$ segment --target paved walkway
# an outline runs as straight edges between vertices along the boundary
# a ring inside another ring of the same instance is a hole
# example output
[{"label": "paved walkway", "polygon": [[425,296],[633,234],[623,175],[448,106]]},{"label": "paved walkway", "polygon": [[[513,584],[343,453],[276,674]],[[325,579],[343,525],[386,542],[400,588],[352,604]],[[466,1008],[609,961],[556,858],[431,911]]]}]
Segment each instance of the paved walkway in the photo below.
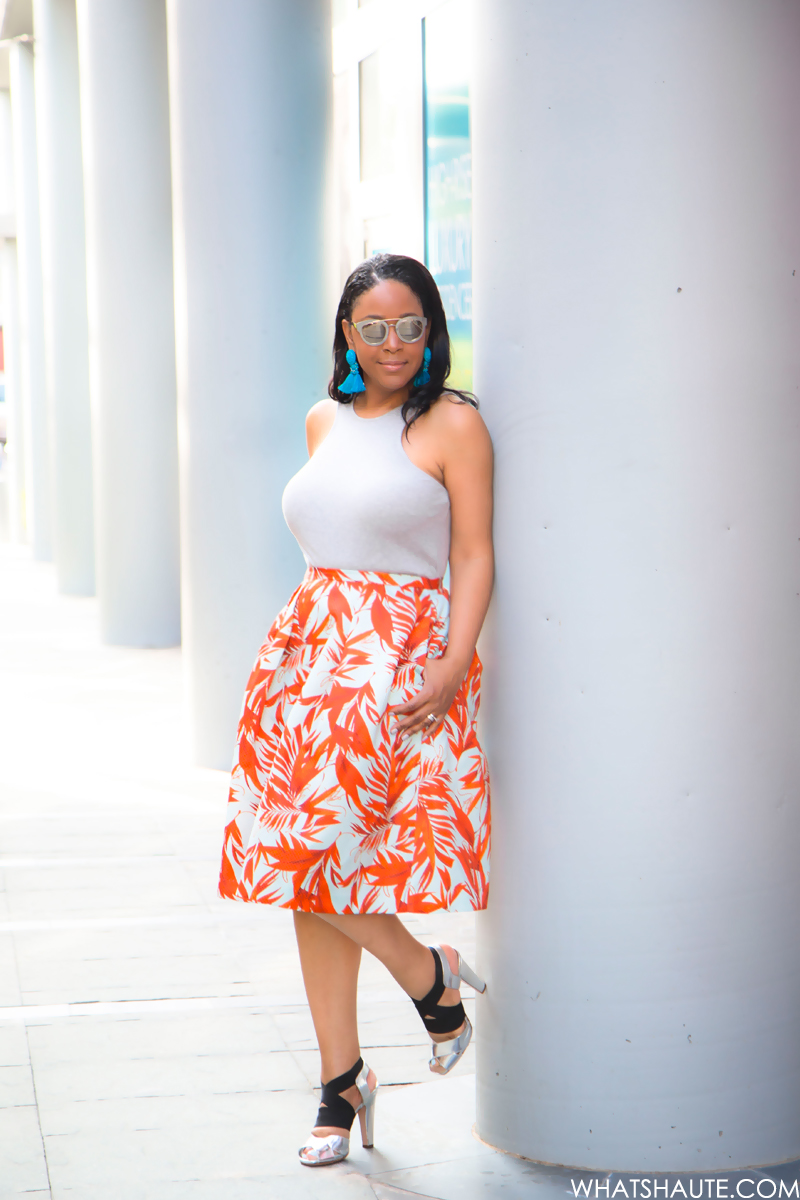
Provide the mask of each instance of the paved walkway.
[{"label": "paved walkway", "polygon": [[[300,1168],[295,1155],[316,1114],[317,1055],[303,993],[289,913],[222,902],[215,893],[226,788],[225,773],[194,769],[189,762],[181,696],[180,651],[131,651],[99,645],[94,601],[57,597],[52,569],[7,546],[0,546],[0,1154],[0,1196],[127,1200],[242,1200],[290,1197],[396,1197],[406,1191],[431,1197],[516,1196],[531,1166],[488,1150],[472,1136],[474,1083],[472,1049],[448,1079],[433,1079],[427,1069],[426,1039],[415,1011],[383,967],[364,956],[360,1018],[365,1055],[384,1085],[377,1109],[377,1149],[354,1151],[348,1164],[318,1172]],[[446,914],[408,920],[416,933],[430,940],[447,940],[472,953],[473,918]]]}]

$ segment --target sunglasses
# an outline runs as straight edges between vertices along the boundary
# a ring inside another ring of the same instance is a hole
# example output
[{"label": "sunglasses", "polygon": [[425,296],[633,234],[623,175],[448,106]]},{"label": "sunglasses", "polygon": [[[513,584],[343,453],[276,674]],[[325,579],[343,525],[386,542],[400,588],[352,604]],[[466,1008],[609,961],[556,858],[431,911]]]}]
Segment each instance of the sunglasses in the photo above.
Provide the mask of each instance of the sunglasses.
[{"label": "sunglasses", "polygon": [[407,316],[393,320],[383,320],[367,319],[352,324],[367,345],[376,346],[383,344],[388,339],[390,326],[394,326],[398,338],[405,343],[416,343],[422,338],[429,318],[416,316]]}]

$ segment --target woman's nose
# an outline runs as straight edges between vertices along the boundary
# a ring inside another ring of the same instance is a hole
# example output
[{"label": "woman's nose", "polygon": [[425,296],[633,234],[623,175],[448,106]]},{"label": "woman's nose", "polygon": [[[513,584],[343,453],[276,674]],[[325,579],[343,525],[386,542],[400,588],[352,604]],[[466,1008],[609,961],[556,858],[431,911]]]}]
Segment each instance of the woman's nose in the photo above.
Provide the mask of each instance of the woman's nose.
[{"label": "woman's nose", "polygon": [[390,326],[387,341],[387,348],[393,351],[396,351],[401,348],[402,344],[397,334],[394,326]]}]

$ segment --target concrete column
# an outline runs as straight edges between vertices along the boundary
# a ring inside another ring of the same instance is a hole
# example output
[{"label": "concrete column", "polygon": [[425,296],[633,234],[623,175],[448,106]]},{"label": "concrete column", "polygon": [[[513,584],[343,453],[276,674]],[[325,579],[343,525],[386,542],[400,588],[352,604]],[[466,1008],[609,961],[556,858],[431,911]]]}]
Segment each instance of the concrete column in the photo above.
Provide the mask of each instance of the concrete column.
[{"label": "concrete column", "polygon": [[19,306],[17,248],[16,238],[5,238],[0,245],[0,285],[2,297],[5,374],[5,390],[8,426],[6,448],[8,476],[8,508],[10,537],[13,542],[27,542],[25,500],[25,451],[24,422],[20,370]]},{"label": "concrete column", "polygon": [[173,304],[169,126],[165,0],[77,0],[80,59],[84,173],[86,199],[88,288],[96,518],[97,586],[103,636],[110,643],[139,646],[170,646],[180,642],[177,425]]},{"label": "concrete column", "polygon": [[22,412],[25,491],[25,526],[35,559],[49,561],[53,554],[50,448],[45,379],[44,321],[39,208],[39,191],[32,50],[30,44],[17,42],[9,50],[10,89],[14,151],[19,311],[19,374]]},{"label": "concrete column", "polygon": [[34,0],[36,112],[39,162],[48,403],[52,427],[53,497],[56,566],[60,591],[71,594],[94,594],[94,577],[91,427],[90,421],[85,248],[78,67],[75,0]]},{"label": "concrete column", "polygon": [[497,446],[497,590],[487,648],[486,730],[494,782],[495,839],[490,909],[480,922],[480,957],[490,988],[479,1005],[478,1130],[488,1142],[535,1159],[591,1168],[701,1170],[769,1163],[800,1157],[800,877],[797,871],[800,769],[800,337],[800,125],[800,7],[777,0],[584,4],[581,0],[503,4],[479,0],[474,114],[475,384]]},{"label": "concrete column", "polygon": [[261,638],[301,577],[303,560],[281,517],[280,500],[284,484],[305,459],[303,413],[326,392],[334,314],[325,311],[323,211],[331,78],[330,7],[327,0],[229,0],[222,18],[214,0],[167,0],[171,114],[181,510],[183,628],[196,756],[201,765],[228,767],[244,684]]},{"label": "concrete column", "polygon": [[[19,316],[12,122],[9,90],[4,88],[0,90],[0,302],[2,310],[7,438],[6,442],[8,525],[11,541],[25,542],[24,442],[19,372]],[[0,71],[8,75],[8,52],[4,50],[0,56]]]}]

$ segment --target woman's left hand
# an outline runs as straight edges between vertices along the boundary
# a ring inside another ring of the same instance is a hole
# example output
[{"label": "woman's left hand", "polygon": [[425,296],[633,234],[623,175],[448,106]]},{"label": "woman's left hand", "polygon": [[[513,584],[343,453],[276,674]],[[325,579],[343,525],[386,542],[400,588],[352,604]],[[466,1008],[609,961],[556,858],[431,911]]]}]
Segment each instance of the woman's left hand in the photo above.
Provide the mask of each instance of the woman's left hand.
[{"label": "woman's left hand", "polygon": [[426,737],[434,735],[440,728],[453,702],[466,672],[459,671],[445,658],[425,659],[423,687],[407,704],[391,706],[389,711],[398,715],[398,728],[407,735],[420,732]]}]

